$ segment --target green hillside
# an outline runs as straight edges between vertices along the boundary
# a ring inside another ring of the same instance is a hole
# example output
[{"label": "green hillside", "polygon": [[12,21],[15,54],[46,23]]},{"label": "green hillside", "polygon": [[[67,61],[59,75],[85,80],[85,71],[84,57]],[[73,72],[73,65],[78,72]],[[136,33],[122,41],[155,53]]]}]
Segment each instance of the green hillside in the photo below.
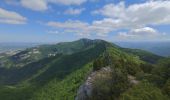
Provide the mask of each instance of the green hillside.
[{"label": "green hillside", "polygon": [[[64,82],[71,79],[71,80],[74,78],[69,77],[70,73],[72,77],[79,77],[76,75],[80,74],[80,78],[81,76],[82,78],[81,74],[83,75],[89,71],[86,72],[87,69],[81,69],[83,66],[87,66],[86,64],[90,63],[91,62],[99,56],[105,49],[105,43],[96,40],[94,45],[76,53],[70,54],[59,54],[53,57],[49,57],[27,65],[20,68],[12,68],[4,69],[6,68],[1,68],[1,84],[8,85],[6,84],[12,85],[13,83],[13,86],[4,86],[2,85],[1,93],[0,97],[7,98],[4,100],[11,100],[12,96],[16,94],[18,94],[14,100],[20,99],[22,100],[23,98],[26,99],[32,96],[28,96],[30,95],[37,90],[41,91],[40,86],[40,85],[46,87],[52,82]],[[83,71],[83,73],[78,72],[78,74],[74,74],[75,71],[80,69]],[[82,82],[83,78],[81,79],[77,78],[78,83],[77,87],[77,89],[80,84],[79,81]],[[76,90],[75,89],[74,94],[75,96],[76,92]],[[78,42],[80,41],[75,41]],[[90,41],[93,42],[95,41]],[[77,76],[73,76],[74,75],[75,75]]]},{"label": "green hillside", "polygon": [[[96,77],[90,78],[93,82],[91,87],[92,91],[88,99],[77,99],[80,100],[130,100],[145,97],[141,100],[145,100],[145,98],[150,98],[148,100],[154,99],[159,100],[166,100],[169,95],[169,67],[170,61],[168,58],[164,58],[142,50],[126,49],[113,44],[102,40],[97,40],[81,39],[76,41],[70,42],[59,43],[54,45],[44,45],[37,47],[28,49],[11,56],[6,56],[0,61],[9,60],[5,63],[3,63],[4,67],[0,67],[0,98],[3,98],[3,100],[73,100],[79,96],[78,92],[81,86],[87,81],[88,77],[92,74]],[[21,59],[23,54],[29,54],[32,55],[25,59]],[[138,91],[142,95],[135,95]],[[150,92],[154,92],[147,95],[145,95]],[[31,50],[35,53],[30,53]],[[152,87],[148,90],[147,87]],[[154,97],[154,95],[160,95],[158,96]],[[108,68],[110,70],[105,70]]]},{"label": "green hillside", "polygon": [[28,64],[35,62],[44,58],[55,56],[58,54],[64,54],[66,55],[82,51],[88,49],[92,47],[97,43],[99,43],[103,40],[98,40],[92,41],[88,39],[81,39],[76,41],[70,42],[64,42],[55,44],[47,45],[41,45],[36,47],[30,48],[27,49],[20,52],[16,52],[16,55],[14,52],[14,55],[4,54],[5,53],[0,54],[1,57],[2,55],[2,58],[0,58],[0,67],[10,68],[13,67],[22,67]]},{"label": "green hillside", "polygon": [[138,49],[133,49],[125,48],[121,48],[124,52],[135,55],[139,56],[141,60],[151,63],[155,63],[159,61],[159,60],[165,58],[154,54],[153,53]]}]

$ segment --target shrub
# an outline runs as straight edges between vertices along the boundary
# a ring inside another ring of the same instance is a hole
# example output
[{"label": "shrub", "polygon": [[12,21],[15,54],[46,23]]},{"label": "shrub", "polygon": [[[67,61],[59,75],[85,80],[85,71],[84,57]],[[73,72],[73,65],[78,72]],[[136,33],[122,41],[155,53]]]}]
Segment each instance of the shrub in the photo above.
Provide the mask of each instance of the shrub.
[{"label": "shrub", "polygon": [[164,95],[162,93],[160,89],[156,87],[152,84],[146,81],[145,81],[143,82],[142,82],[139,84],[135,86],[121,95],[121,100],[169,100],[168,97],[167,97]]}]

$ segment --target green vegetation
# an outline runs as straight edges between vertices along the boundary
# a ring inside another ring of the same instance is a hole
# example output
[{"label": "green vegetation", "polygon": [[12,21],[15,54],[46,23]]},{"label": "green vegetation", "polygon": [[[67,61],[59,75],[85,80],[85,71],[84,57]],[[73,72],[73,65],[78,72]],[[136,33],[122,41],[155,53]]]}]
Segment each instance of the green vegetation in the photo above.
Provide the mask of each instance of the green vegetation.
[{"label": "green vegetation", "polygon": [[169,78],[165,84],[164,84],[163,88],[163,92],[169,96],[170,96],[170,80]]},{"label": "green vegetation", "polygon": [[151,63],[156,63],[161,59],[163,59],[163,57],[159,56],[149,52],[143,50],[137,49],[121,48],[121,50],[122,50],[127,53],[139,56],[140,59],[146,62]]},{"label": "green vegetation", "polygon": [[144,81],[145,82],[142,82],[139,84],[135,86],[129,90],[122,94],[121,99],[122,100],[169,100],[167,96],[163,95],[160,89],[156,87],[152,84],[148,82]]},{"label": "green vegetation", "polygon": [[138,72],[142,71],[140,67],[140,65],[142,62],[138,57],[126,54],[127,53],[122,52],[115,48],[111,47],[110,47],[106,49],[108,50],[104,53],[104,54],[94,61],[93,68],[94,70],[98,70],[103,67],[109,66],[110,65],[115,67],[113,68],[118,68],[125,71],[129,74],[134,75]]},{"label": "green vegetation", "polygon": [[0,86],[0,99],[7,100],[29,100],[33,94],[34,91],[36,90],[34,86],[26,86],[26,85],[21,87],[19,86]]},{"label": "green vegetation", "polygon": [[113,100],[119,97],[121,93],[122,93],[126,90],[128,89],[129,85],[130,85],[127,77],[127,73],[125,73],[119,69],[118,68],[114,68],[111,72],[103,72],[102,75],[99,75],[95,77],[93,84],[94,84],[92,94],[90,98],[90,100]]},{"label": "green vegetation", "polygon": [[77,41],[60,43],[53,45],[44,45],[37,47],[28,49],[20,52],[12,56],[7,55],[0,59],[0,65],[4,65],[0,69],[0,99],[3,98],[3,100],[74,100],[77,95],[77,92],[79,88],[86,80],[88,76],[92,73],[96,74],[93,80],[92,85],[92,91],[90,97],[86,100],[153,100],[167,100],[170,96],[170,59],[161,57],[141,50],[121,48],[117,46],[102,40],[96,40],[82,39]]},{"label": "green vegetation", "polygon": [[70,54],[76,53],[78,52],[87,50],[94,47],[96,44],[100,44],[105,43],[104,41],[100,40],[92,41],[88,39],[81,39],[76,41],[70,42],[64,42],[56,44],[48,45],[41,45],[36,47],[30,48],[27,49],[13,55],[12,56],[7,54],[0,54],[1,55],[5,57],[1,58],[0,59],[0,65],[1,67],[10,68],[15,68],[15,67],[19,68],[27,65],[28,64],[35,62],[48,57],[55,56],[59,54],[69,55]]},{"label": "green vegetation", "polygon": [[91,64],[88,64],[86,65],[80,69],[71,74],[67,76],[66,77],[66,78],[61,81],[59,81],[55,79],[51,81],[46,85],[39,90],[40,91],[35,92],[32,99],[30,100],[55,100],[53,99],[58,100],[74,100],[75,96],[76,98],[77,90],[79,87],[84,81],[86,77],[92,68]]}]

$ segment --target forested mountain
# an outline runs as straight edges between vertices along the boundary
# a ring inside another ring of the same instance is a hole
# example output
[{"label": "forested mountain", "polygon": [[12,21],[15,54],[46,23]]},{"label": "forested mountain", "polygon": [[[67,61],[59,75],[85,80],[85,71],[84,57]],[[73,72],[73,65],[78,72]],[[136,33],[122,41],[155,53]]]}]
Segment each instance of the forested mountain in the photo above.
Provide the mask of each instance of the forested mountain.
[{"label": "forested mountain", "polygon": [[55,56],[58,54],[66,54],[66,55],[82,51],[88,49],[92,47],[97,43],[103,41],[101,40],[96,40],[92,41],[88,39],[82,39],[77,41],[71,42],[65,42],[49,45],[41,45],[36,47],[30,48],[27,49],[20,52],[15,52],[11,54],[5,53],[1,53],[0,56],[0,67],[7,67],[5,68],[14,67],[23,67],[25,65],[29,64],[33,62],[35,62],[44,58]]},{"label": "forested mountain", "polygon": [[134,49],[123,48],[109,42],[101,40],[80,39],[76,41],[70,42],[65,42],[52,45],[43,45],[27,49],[12,55],[1,54],[2,58],[0,58],[0,99],[7,100],[76,100],[140,100],[138,99],[147,100],[168,100],[170,96],[170,88],[169,90],[170,83],[169,79],[170,75],[170,59],[159,56],[142,50]]}]

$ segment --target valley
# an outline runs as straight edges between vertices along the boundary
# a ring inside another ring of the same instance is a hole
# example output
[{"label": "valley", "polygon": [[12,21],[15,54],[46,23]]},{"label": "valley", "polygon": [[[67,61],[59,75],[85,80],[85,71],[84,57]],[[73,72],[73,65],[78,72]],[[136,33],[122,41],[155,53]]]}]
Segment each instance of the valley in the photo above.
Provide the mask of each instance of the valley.
[{"label": "valley", "polygon": [[[2,53],[0,60],[0,98],[3,98],[3,100],[100,100],[113,100],[117,99],[122,100],[130,100],[142,98],[145,100],[168,100],[169,96],[169,83],[170,59],[165,57],[160,56],[143,50],[123,48],[119,46],[109,42],[102,40],[81,39],[76,41],[70,42],[64,42],[55,44],[47,45],[42,45],[34,47],[12,53]],[[139,92],[141,94],[135,94]]]},{"label": "valley", "polygon": [[0,0],[0,100],[170,100],[170,0]]}]

